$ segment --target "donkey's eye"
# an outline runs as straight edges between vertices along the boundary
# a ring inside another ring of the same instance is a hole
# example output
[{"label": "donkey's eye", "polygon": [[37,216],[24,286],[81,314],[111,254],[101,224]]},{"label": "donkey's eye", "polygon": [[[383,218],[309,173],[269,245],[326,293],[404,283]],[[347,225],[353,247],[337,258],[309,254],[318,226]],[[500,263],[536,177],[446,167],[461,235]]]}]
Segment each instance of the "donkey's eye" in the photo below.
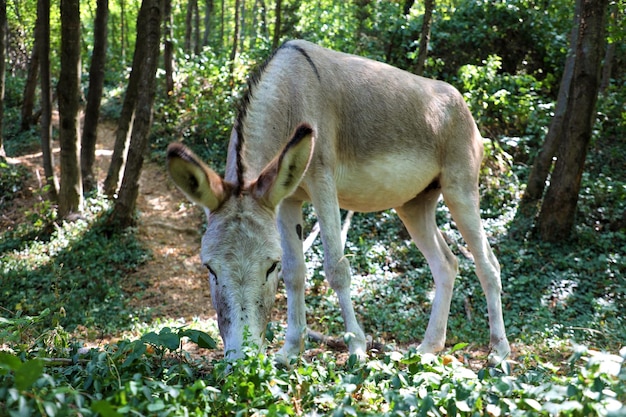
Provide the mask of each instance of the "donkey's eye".
[{"label": "donkey's eye", "polygon": [[217,275],[216,274],[210,266],[209,264],[204,264],[204,265],[207,269],[211,277],[217,279]]},{"label": "donkey's eye", "polygon": [[279,262],[274,262],[270,268],[268,270],[266,274],[266,281],[269,278],[270,274],[271,274],[277,269]]}]

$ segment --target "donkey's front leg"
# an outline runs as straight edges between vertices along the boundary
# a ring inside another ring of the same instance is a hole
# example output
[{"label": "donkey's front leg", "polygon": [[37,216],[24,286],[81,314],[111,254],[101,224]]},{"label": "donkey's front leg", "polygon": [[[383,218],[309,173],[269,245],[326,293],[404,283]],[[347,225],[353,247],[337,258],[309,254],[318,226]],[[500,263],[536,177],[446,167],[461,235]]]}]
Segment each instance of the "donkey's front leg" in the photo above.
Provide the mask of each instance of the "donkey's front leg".
[{"label": "donkey's front leg", "polygon": [[366,356],[366,338],[356,319],[350,294],[351,286],[351,274],[349,262],[344,255],[341,237],[341,219],[334,181],[328,180],[316,183],[314,192],[311,192],[313,204],[319,220],[324,252],[324,269],[328,282],[336,293],[338,298],[346,331],[350,335],[348,343],[350,352],[362,358]]},{"label": "donkey's front leg", "polygon": [[282,261],[282,272],[287,294],[287,316],[288,325],[284,345],[277,354],[277,359],[285,365],[289,365],[289,358],[300,353],[303,349],[306,330],[305,295],[305,281],[306,269],[302,244],[302,201],[287,199],[280,204],[278,212],[278,224],[283,252]]}]

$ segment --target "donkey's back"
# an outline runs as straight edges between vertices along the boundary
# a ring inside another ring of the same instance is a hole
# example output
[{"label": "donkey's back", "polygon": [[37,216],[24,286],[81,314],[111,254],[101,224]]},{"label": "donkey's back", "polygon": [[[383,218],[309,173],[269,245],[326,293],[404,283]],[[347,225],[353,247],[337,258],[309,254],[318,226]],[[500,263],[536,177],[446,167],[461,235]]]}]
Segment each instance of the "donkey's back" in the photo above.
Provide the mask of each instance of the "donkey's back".
[{"label": "donkey's back", "polygon": [[[253,79],[239,119],[239,140],[243,138],[244,159],[248,164],[247,176],[252,180],[284,145],[295,128],[303,122],[314,127],[317,143],[308,173],[314,176],[317,167],[332,165],[341,207],[358,211],[376,211],[401,205],[439,178],[442,170],[457,170],[460,162],[468,170],[467,161],[471,160],[471,171],[477,171],[482,155],[482,140],[470,113],[459,92],[449,84],[421,77],[380,62],[323,48],[306,41],[289,41],[275,52]],[[234,166],[236,159],[231,157],[228,163]]]}]

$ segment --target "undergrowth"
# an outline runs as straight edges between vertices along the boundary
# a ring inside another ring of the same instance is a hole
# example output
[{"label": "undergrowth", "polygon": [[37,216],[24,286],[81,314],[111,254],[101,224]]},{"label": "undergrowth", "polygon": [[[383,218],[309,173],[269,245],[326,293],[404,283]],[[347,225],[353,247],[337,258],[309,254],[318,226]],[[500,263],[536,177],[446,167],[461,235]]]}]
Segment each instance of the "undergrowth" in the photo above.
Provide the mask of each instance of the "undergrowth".
[{"label": "undergrowth", "polygon": [[[334,353],[324,352],[308,361],[296,360],[288,369],[276,366],[271,358],[252,349],[247,350],[245,357],[232,364],[221,361],[209,363],[189,354],[182,346],[183,340],[189,340],[202,348],[215,348],[215,341],[203,331],[166,327],[147,333],[134,341],[122,340],[99,349],[88,349],[61,341],[24,350],[14,345],[0,353],[0,404],[4,415],[97,415],[108,417],[125,415],[270,416],[309,415],[356,416],[454,415],[459,416],[487,415],[538,416],[544,415],[587,416],[595,415],[625,416],[626,384],[625,349],[618,355],[603,353],[574,345],[569,359],[560,365],[544,362],[536,357],[527,357],[512,370],[508,361],[497,367],[474,371],[462,363],[464,344],[454,346],[445,356],[421,355],[412,350],[402,352],[392,351],[360,361],[351,355],[345,363],[337,363]],[[8,330],[19,334],[22,320],[2,320]]]}]

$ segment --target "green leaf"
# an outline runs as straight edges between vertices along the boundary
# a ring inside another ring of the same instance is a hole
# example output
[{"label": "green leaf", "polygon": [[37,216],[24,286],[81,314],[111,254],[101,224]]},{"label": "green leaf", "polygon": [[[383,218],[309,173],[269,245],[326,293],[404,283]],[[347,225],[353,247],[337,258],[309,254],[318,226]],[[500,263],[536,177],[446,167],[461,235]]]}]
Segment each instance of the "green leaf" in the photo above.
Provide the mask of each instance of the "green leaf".
[{"label": "green leaf", "polygon": [[104,400],[100,400],[92,402],[91,410],[97,413],[102,417],[120,417],[121,415],[111,404]]},{"label": "green leaf", "polygon": [[25,390],[29,388],[43,373],[44,363],[41,359],[32,359],[22,364],[15,372],[15,381],[16,387],[20,390]]},{"label": "green leaf", "polygon": [[215,340],[210,336],[206,333],[202,331],[191,329],[186,329],[178,333],[179,337],[188,337],[192,342],[197,343],[199,347],[209,349],[215,349],[217,345]]},{"label": "green leaf", "polygon": [[5,368],[14,371],[18,369],[22,366],[22,362],[17,356],[10,354],[6,352],[0,352],[0,368]]},{"label": "green leaf", "polygon": [[449,352],[451,354],[455,352],[463,349],[469,345],[469,343],[461,342],[463,343],[458,343],[453,346]]},{"label": "green leaf", "polygon": [[159,335],[158,339],[159,341],[159,345],[173,351],[179,348],[180,344],[180,339],[179,335],[170,332],[168,327],[167,329],[163,329]]},{"label": "green leaf", "polygon": [[161,410],[165,409],[165,405],[163,401],[159,399],[154,402],[147,405],[147,410],[151,412],[161,411]]}]

